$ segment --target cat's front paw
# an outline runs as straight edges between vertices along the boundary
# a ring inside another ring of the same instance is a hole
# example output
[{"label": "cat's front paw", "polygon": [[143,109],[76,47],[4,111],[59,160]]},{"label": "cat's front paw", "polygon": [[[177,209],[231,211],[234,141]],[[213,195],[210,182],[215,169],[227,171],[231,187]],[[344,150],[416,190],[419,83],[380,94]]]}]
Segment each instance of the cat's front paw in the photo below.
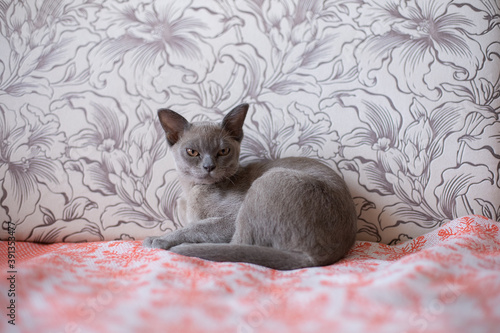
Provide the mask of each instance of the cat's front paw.
[{"label": "cat's front paw", "polygon": [[147,248],[155,248],[168,250],[172,247],[180,244],[181,243],[174,240],[175,239],[164,238],[160,236],[151,236],[153,237],[148,237],[143,241],[142,245]]},{"label": "cat's front paw", "polygon": [[148,237],[143,240],[142,245],[143,247],[150,248],[154,248],[153,245],[153,241],[158,238],[160,238],[157,236],[151,236],[153,237]]}]

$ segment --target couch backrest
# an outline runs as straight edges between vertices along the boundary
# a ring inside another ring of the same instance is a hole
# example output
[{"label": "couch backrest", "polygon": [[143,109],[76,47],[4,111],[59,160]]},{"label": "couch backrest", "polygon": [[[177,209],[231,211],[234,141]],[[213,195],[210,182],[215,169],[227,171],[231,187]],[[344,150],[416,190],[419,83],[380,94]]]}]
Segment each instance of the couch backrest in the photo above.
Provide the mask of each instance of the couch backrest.
[{"label": "couch backrest", "polygon": [[220,120],[223,114],[241,102],[251,103],[242,154],[243,161],[290,156],[308,156],[326,161],[347,180],[359,213],[359,239],[395,243],[421,235],[458,216],[478,213],[493,219],[500,219],[500,118],[500,9],[497,1],[404,1],[400,0],[282,1],[168,1],[132,1],[60,2],[34,1],[12,2],[0,16],[0,214],[3,218],[2,239],[16,226],[15,234],[18,240],[51,242],[143,238],[180,227],[175,204],[180,192],[164,137],[156,118],[156,109],[167,106],[192,119]]}]

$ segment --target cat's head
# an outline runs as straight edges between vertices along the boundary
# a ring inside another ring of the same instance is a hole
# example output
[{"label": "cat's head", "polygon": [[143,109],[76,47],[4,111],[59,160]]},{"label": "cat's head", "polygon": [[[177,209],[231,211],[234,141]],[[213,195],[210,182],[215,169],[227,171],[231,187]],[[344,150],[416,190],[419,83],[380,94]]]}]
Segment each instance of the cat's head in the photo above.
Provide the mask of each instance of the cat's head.
[{"label": "cat's head", "polygon": [[248,104],[241,104],[229,112],[223,119],[221,123],[207,122],[188,122],[183,116],[169,109],[159,109],[158,116],[161,124],[166,134],[167,141],[172,150],[180,176],[196,184],[213,184],[228,178],[235,174],[239,166],[240,143],[243,137],[242,127],[248,110]]}]

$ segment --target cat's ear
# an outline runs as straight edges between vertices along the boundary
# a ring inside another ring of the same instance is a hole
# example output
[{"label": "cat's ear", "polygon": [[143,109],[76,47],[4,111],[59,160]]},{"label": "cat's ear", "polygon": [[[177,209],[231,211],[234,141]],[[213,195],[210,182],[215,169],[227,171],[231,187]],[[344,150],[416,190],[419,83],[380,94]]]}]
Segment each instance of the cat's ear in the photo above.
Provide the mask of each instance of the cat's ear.
[{"label": "cat's ear", "polygon": [[227,114],[224,118],[222,122],[222,126],[236,141],[241,142],[243,135],[243,125],[249,106],[248,104],[241,104],[236,107]]},{"label": "cat's ear", "polygon": [[169,109],[159,109],[158,112],[158,117],[161,124],[166,134],[167,141],[170,146],[174,145],[180,138],[185,130],[189,128],[189,123],[184,117],[177,113]]}]

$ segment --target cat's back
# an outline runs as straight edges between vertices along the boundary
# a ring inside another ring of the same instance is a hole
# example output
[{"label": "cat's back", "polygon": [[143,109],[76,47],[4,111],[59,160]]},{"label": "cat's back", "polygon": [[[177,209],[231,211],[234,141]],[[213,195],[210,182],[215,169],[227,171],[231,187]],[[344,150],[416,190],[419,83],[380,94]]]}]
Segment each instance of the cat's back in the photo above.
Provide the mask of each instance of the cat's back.
[{"label": "cat's back", "polygon": [[330,207],[344,212],[341,215],[351,220],[356,218],[353,214],[354,210],[354,204],[349,189],[343,178],[327,165],[318,160],[304,157],[289,157],[287,158],[260,162],[249,165],[244,169],[244,174],[247,179],[241,179],[239,182],[245,189],[261,196],[267,193],[284,193],[283,199],[292,204],[310,200],[321,202],[325,200],[335,203],[336,208]]},{"label": "cat's back", "polygon": [[243,172],[249,179],[249,181],[254,181],[259,178],[270,173],[276,173],[277,170],[286,173],[287,171],[305,179],[303,181],[312,180],[323,181],[335,186],[345,187],[345,184],[342,178],[333,170],[330,167],[318,160],[305,157],[289,157],[285,158],[258,162],[249,165],[245,167]]}]

